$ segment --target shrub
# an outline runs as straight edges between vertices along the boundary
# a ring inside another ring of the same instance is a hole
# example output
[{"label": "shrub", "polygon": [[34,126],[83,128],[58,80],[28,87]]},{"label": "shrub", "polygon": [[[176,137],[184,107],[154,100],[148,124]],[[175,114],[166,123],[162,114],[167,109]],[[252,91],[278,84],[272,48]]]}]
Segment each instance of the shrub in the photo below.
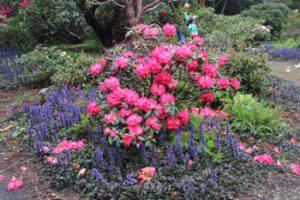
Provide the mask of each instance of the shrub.
[{"label": "shrub", "polygon": [[274,43],[273,42],[273,47],[277,49],[282,48],[287,48],[291,49],[296,48],[300,48],[300,39],[298,40],[291,38],[284,40],[279,40]]},{"label": "shrub", "polygon": [[286,4],[276,3],[264,3],[260,4],[254,5],[248,10],[246,10],[241,13],[243,16],[247,16],[252,17],[257,19],[261,19],[265,21],[264,25],[271,26],[272,28],[272,33],[275,35],[279,35],[281,31],[283,24],[287,22],[288,17],[291,12],[291,11],[287,6]]},{"label": "shrub", "polygon": [[[284,37],[288,37],[293,38],[297,40],[300,40],[300,12],[294,11],[293,13],[289,15],[289,17],[287,21],[283,26],[282,36]],[[300,6],[300,3],[299,4]]]},{"label": "shrub", "polygon": [[277,109],[271,108],[264,102],[259,102],[250,95],[248,93],[247,95],[238,93],[234,98],[232,104],[228,104],[226,107],[227,111],[231,111],[231,128],[236,131],[242,134],[245,132],[252,132],[256,133],[259,138],[268,137],[268,134],[276,134],[280,127],[284,125],[283,119],[279,118],[279,113]]},{"label": "shrub", "polygon": [[224,73],[228,76],[233,77],[231,76],[236,76],[240,80],[242,84],[242,90],[247,93],[255,94],[259,94],[265,91],[266,87],[268,84],[268,80],[267,78],[270,72],[270,68],[267,66],[266,57],[258,53],[252,52],[236,51],[232,49],[227,49],[226,52],[231,59],[228,63],[224,68]]},{"label": "shrub", "polygon": [[37,47],[36,49],[26,54],[22,55],[18,62],[22,64],[26,63],[28,67],[24,71],[24,76],[28,77],[30,83],[35,84],[47,85],[51,84],[57,85],[61,85],[65,83],[68,83],[76,85],[84,82],[84,78],[87,74],[88,66],[92,63],[96,61],[92,54],[66,52],[61,50],[56,47]]}]

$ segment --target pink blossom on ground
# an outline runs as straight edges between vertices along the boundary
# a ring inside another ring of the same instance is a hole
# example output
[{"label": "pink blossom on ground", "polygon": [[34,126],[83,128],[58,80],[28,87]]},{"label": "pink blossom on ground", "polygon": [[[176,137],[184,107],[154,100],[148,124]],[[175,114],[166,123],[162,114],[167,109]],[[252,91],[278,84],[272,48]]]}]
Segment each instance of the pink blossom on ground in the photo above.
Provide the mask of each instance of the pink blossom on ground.
[{"label": "pink blossom on ground", "polygon": [[273,163],[273,159],[271,155],[265,154],[260,154],[262,155],[258,155],[254,157],[254,161],[256,161],[260,163],[267,164],[271,165]]},{"label": "pink blossom on ground", "polygon": [[247,144],[243,142],[240,142],[239,144],[239,148],[240,150],[244,150]]},{"label": "pink blossom on ground", "polygon": [[290,166],[292,170],[295,174],[300,175],[300,165],[299,165],[296,163],[290,163]]},{"label": "pink blossom on ground", "polygon": [[163,26],[163,30],[165,37],[172,37],[176,35],[176,26],[168,23]]},{"label": "pink blossom on ground", "polygon": [[194,163],[193,162],[190,158],[188,161],[188,165],[190,166]]},{"label": "pink blossom on ground", "polygon": [[12,190],[17,190],[23,187],[24,183],[23,181],[19,179],[14,176],[9,180],[9,181],[7,185],[7,190],[11,191]]},{"label": "pink blossom on ground", "polygon": [[275,148],[274,146],[272,150],[276,153],[280,153],[280,150],[278,146],[275,146]]},{"label": "pink blossom on ground", "polygon": [[141,180],[141,182],[139,183],[144,184],[145,181],[150,181],[155,176],[156,168],[154,167],[144,167],[146,168],[142,168],[137,177],[137,178]]},{"label": "pink blossom on ground", "polygon": [[49,155],[46,159],[47,162],[50,166],[55,165],[56,165],[58,161],[56,157],[50,156]]},{"label": "pink blossom on ground", "polygon": [[275,165],[279,167],[282,167],[283,166],[281,162],[279,161],[281,160],[277,160],[276,164]]},{"label": "pink blossom on ground", "polygon": [[296,144],[296,142],[295,138],[292,138],[288,141],[292,144]]},{"label": "pink blossom on ground", "polygon": [[27,170],[27,169],[28,168],[23,165],[22,164],[19,168],[20,171],[23,172]]},{"label": "pink blossom on ground", "polygon": [[64,140],[56,146],[53,150],[53,152],[57,154],[61,154],[64,150],[75,150],[80,149],[84,147],[84,143],[83,140],[81,140],[77,142],[69,140]]},{"label": "pink blossom on ground", "polygon": [[39,150],[44,153],[48,153],[50,150],[48,146],[41,146],[43,147]]},{"label": "pink blossom on ground", "polygon": [[245,151],[246,153],[251,154],[253,153],[253,148],[249,147],[251,148],[247,148]]}]

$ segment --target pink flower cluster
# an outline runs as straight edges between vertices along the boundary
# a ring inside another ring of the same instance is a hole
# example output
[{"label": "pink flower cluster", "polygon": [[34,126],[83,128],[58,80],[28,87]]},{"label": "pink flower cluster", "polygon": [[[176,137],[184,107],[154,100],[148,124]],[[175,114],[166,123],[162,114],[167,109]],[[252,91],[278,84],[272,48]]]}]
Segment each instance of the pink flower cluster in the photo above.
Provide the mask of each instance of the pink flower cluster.
[{"label": "pink flower cluster", "polygon": [[30,0],[23,0],[23,1],[19,3],[19,7],[21,8],[25,8],[30,4]]},{"label": "pink flower cluster", "polygon": [[84,147],[84,142],[85,141],[81,140],[77,142],[68,140],[64,140],[58,144],[53,150],[54,153],[56,154],[60,154],[65,150],[76,150],[80,149]]},{"label": "pink flower cluster", "polygon": [[104,133],[109,137],[113,137],[117,140],[121,138],[119,142],[123,144],[126,148],[131,146],[133,142],[139,147],[140,140],[150,140],[154,138],[154,133],[158,133],[163,127],[164,123],[167,129],[172,131],[189,124],[191,112],[189,108],[192,101],[188,101],[187,105],[179,106],[179,100],[189,97],[180,95],[180,91],[185,90],[187,96],[189,90],[199,91],[200,96],[194,98],[200,98],[198,111],[191,113],[203,116],[215,116],[219,118],[228,117],[230,116],[221,111],[215,112],[209,107],[215,99],[214,91],[231,89],[236,90],[240,87],[240,83],[236,78],[230,79],[224,77],[220,77],[218,70],[228,62],[228,57],[224,56],[220,56],[217,63],[209,63],[208,53],[203,50],[204,41],[202,37],[198,36],[193,38],[193,40],[180,45],[176,45],[162,42],[156,43],[159,37],[173,37],[176,33],[176,26],[171,24],[165,24],[161,30],[157,27],[149,26],[142,24],[138,24],[133,27],[134,32],[142,36],[142,42],[153,43],[148,49],[137,48],[132,52],[127,50],[122,53],[118,53],[107,61],[103,58],[96,64],[91,66],[90,71],[91,75],[99,81],[99,90],[105,98],[106,102],[93,101],[88,104],[88,111],[91,116],[98,116],[95,120],[101,118],[105,125]]}]

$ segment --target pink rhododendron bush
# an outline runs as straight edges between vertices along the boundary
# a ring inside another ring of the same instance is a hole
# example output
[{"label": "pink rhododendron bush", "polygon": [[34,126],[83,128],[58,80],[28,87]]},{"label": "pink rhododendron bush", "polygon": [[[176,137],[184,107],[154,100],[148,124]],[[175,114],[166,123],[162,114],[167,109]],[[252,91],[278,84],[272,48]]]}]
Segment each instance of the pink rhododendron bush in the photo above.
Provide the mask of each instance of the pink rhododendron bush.
[{"label": "pink rhododendron bush", "polygon": [[[95,124],[103,122],[104,132],[110,142],[126,148],[133,146],[139,147],[141,141],[145,141],[147,146],[156,142],[157,136],[162,132],[176,130],[191,123],[192,119],[198,118],[199,123],[201,117],[214,117],[220,119],[228,117],[222,110],[221,96],[228,96],[240,87],[240,82],[235,77],[222,77],[222,67],[228,62],[229,58],[223,55],[218,58],[210,58],[205,48],[203,39],[199,36],[180,44],[173,44],[167,40],[176,34],[175,25],[167,24],[161,29],[156,26],[149,26],[142,24],[137,24],[130,33],[136,38],[132,45],[122,46],[109,52],[108,56],[100,58],[99,62],[90,67],[90,74],[98,85],[99,96],[88,103],[87,107],[91,120]],[[216,105],[212,106],[215,101]]]}]

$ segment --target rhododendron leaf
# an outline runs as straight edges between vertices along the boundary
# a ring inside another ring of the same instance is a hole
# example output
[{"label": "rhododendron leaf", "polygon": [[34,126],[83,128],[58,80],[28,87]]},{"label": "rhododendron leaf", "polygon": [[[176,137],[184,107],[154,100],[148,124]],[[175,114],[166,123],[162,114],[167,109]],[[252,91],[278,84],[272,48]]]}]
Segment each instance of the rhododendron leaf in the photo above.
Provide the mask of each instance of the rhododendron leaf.
[{"label": "rhododendron leaf", "polygon": [[150,147],[151,145],[151,141],[149,140],[148,139],[145,143],[145,147]]},{"label": "rhododendron leaf", "polygon": [[148,112],[147,111],[144,117],[144,118],[148,118],[151,114],[153,112],[149,111]]},{"label": "rhododendron leaf", "polygon": [[111,145],[113,142],[113,138],[112,137],[108,137],[109,144]]},{"label": "rhododendron leaf", "polygon": [[144,141],[145,139],[145,138],[140,136],[137,138],[141,141]]}]

